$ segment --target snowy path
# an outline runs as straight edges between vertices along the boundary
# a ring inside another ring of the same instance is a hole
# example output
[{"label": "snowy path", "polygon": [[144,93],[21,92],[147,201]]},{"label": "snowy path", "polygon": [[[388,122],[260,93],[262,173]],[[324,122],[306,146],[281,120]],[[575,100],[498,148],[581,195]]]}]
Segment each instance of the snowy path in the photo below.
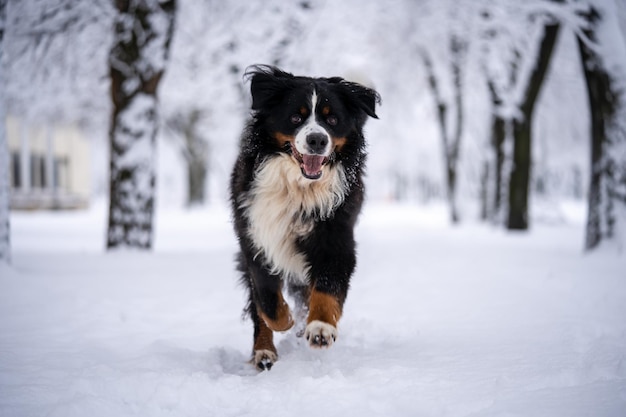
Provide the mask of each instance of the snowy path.
[{"label": "snowy path", "polygon": [[290,333],[279,338],[279,361],[270,372],[257,374],[246,362],[251,348],[252,324],[240,320],[244,297],[237,285],[232,260],[235,244],[225,210],[160,213],[155,253],[103,253],[103,210],[68,214],[21,214],[13,216],[14,268],[0,267],[0,416],[118,417],[127,416],[456,416],[626,416],[626,260],[607,253],[583,256],[581,225],[539,226],[531,234],[511,235],[481,226],[447,227],[440,213],[415,208],[369,207],[358,228],[360,262],[340,325],[338,342],[328,351],[311,351]]}]

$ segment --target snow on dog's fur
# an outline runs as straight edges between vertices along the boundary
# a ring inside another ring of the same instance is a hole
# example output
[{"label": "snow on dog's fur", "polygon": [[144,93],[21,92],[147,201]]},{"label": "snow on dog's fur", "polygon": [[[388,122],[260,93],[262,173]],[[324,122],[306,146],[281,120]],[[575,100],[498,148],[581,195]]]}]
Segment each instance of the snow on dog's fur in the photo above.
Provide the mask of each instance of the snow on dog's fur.
[{"label": "snow on dog's fur", "polygon": [[282,294],[284,284],[295,298],[298,310],[308,313],[303,333],[312,347],[329,347],[337,338],[337,325],[356,263],[356,256],[353,229],[362,204],[364,191],[362,178],[365,156],[365,141],[361,130],[368,116],[376,118],[375,105],[381,100],[375,90],[338,78],[316,78],[295,76],[270,66],[254,66],[247,73],[251,80],[252,117],[241,138],[240,152],[231,176],[231,200],[236,233],[240,243],[239,268],[249,296],[247,310],[254,324],[253,362],[260,369],[269,369],[278,357],[273,341],[273,331],[286,331],[294,325],[294,318]]}]

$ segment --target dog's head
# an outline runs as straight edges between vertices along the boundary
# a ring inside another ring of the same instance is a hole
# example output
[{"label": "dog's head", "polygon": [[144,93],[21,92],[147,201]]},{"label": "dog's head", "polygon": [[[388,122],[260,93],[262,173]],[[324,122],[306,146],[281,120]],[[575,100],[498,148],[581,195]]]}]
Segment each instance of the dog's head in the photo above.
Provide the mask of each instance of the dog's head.
[{"label": "dog's head", "polygon": [[269,134],[278,149],[285,152],[291,152],[294,162],[299,164],[303,176],[312,180],[319,179],[323,173],[324,166],[334,162],[338,154],[362,151],[363,143],[362,128],[368,116],[376,118],[375,105],[381,101],[376,91],[356,83],[350,82],[338,77],[330,78],[315,78],[295,76],[270,66],[253,66],[246,73],[251,80],[252,108],[255,112],[255,116]]}]

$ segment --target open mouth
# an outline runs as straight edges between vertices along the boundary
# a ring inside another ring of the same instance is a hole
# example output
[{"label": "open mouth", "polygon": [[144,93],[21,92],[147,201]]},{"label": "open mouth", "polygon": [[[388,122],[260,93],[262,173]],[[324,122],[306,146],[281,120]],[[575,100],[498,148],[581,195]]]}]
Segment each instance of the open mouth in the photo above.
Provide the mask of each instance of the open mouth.
[{"label": "open mouth", "polygon": [[315,180],[319,179],[322,175],[322,168],[328,161],[328,157],[321,155],[314,155],[302,154],[292,145],[291,147],[293,156],[300,165],[301,170],[304,177],[308,179]]}]

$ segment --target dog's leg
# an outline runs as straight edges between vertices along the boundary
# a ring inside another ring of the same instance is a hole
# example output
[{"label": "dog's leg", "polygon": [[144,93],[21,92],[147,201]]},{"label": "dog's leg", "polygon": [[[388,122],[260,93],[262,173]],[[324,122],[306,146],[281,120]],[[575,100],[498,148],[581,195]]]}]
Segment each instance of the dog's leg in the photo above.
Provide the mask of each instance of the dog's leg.
[{"label": "dog's leg", "polygon": [[269,370],[278,359],[277,351],[273,343],[273,331],[285,331],[291,328],[294,323],[289,307],[283,298],[282,293],[279,288],[278,292],[268,291],[260,291],[257,297],[261,301],[253,317],[255,327],[254,338],[254,356],[253,361],[258,370]]},{"label": "dog's leg", "polygon": [[259,264],[253,264],[250,269],[253,283],[254,299],[257,306],[259,315],[270,329],[274,331],[285,331],[291,328],[294,323],[291,312],[288,305],[285,301],[282,294],[282,281],[279,275],[272,274],[265,268]]},{"label": "dog's leg", "polygon": [[254,323],[254,334],[253,355],[252,362],[258,370],[270,370],[273,365],[277,360],[277,351],[273,341],[273,332],[266,324],[264,320],[260,317],[256,308],[251,313],[252,319]]},{"label": "dog's leg", "polygon": [[277,358],[277,351],[273,343],[273,331],[285,331],[292,327],[294,323],[289,307],[283,298],[281,288],[282,282],[279,276],[270,274],[267,269],[256,263],[247,264],[245,275],[249,290],[249,297],[248,311],[254,323],[254,334],[253,357],[252,361],[259,370],[270,370]]},{"label": "dog's leg", "polygon": [[334,223],[322,224],[315,230],[313,235],[302,244],[303,248],[308,255],[308,259],[311,266],[310,273],[310,286],[309,311],[305,336],[311,347],[316,348],[330,347],[337,339],[337,324],[341,317],[344,302],[346,298],[349,286],[349,282],[356,264],[355,245],[352,235],[351,223],[342,223],[341,213],[336,213]]},{"label": "dog's leg", "polygon": [[311,347],[318,348],[330,347],[336,341],[337,335],[337,324],[341,316],[341,304],[337,297],[327,293],[314,289],[311,292],[309,304],[309,314],[307,320],[307,325],[305,331],[305,336]]},{"label": "dog's leg", "polygon": [[269,370],[277,359],[277,351],[273,343],[273,331],[285,331],[293,325],[293,320],[289,308],[282,295],[281,288],[281,281],[279,277],[270,273],[259,265],[254,263],[246,263],[243,255],[240,259],[240,269],[243,273],[242,281],[248,290],[248,303],[246,309],[254,324],[253,358],[251,362],[260,370]]}]

